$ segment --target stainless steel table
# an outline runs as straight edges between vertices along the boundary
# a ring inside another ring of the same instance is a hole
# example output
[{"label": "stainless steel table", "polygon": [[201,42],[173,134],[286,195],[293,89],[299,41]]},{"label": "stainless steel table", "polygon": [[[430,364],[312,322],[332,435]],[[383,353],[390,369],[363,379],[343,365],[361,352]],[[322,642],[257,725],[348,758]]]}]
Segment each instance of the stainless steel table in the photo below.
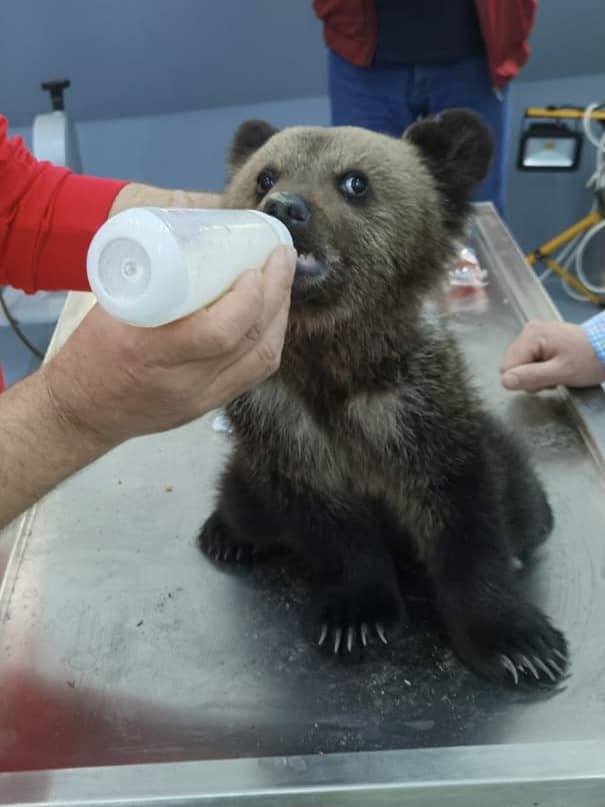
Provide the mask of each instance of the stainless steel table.
[{"label": "stainless steel table", "polygon": [[[319,657],[300,636],[299,623],[304,591],[298,584],[286,586],[279,564],[247,574],[220,574],[193,545],[196,532],[212,505],[214,480],[225,456],[227,437],[212,430],[211,417],[169,434],[131,441],[62,485],[0,538],[0,570],[5,565],[0,597],[0,770],[0,805],[397,805],[511,807],[605,805],[605,399],[601,390],[511,395],[500,389],[497,368],[503,350],[528,317],[555,318],[556,313],[490,205],[477,205],[473,242],[491,277],[481,306],[448,314],[493,409],[509,421],[531,446],[554,505],[557,527],[529,581],[533,594],[570,638],[573,672],[559,693],[529,695],[484,684],[464,669],[434,635],[421,599],[410,603],[416,617],[410,633],[385,651],[371,653],[361,664],[348,666]],[[89,303],[86,297],[71,297],[58,327],[54,347],[69,333]]]}]

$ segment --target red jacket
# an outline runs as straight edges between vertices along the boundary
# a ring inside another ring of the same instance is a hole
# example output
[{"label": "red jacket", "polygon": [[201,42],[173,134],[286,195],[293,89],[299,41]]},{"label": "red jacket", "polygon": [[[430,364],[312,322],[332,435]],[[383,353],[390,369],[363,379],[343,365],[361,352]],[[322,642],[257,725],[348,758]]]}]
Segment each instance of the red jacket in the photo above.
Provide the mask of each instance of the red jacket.
[{"label": "red jacket", "polygon": [[[491,84],[496,89],[501,89],[515,77],[529,57],[528,37],[536,14],[537,0],[475,0],[479,22],[485,45]],[[318,17],[323,20],[325,41],[329,48],[350,63],[360,66],[370,66],[374,57],[377,40],[377,20],[374,0],[313,0],[313,5]]]},{"label": "red jacket", "polygon": [[32,293],[39,290],[90,290],[86,273],[86,253],[92,237],[104,221],[118,192],[126,183],[113,180],[86,177],[46,162],[39,162],[30,154],[19,137],[9,139],[7,120],[0,115],[0,285],[9,285]]}]

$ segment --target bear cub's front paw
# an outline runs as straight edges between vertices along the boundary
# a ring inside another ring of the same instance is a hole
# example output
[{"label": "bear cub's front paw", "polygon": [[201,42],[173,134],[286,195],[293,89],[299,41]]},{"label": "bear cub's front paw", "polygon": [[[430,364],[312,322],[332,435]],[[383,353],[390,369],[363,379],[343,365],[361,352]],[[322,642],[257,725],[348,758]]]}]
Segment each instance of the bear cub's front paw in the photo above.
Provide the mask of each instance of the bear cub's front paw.
[{"label": "bear cub's front paw", "polygon": [[203,526],[198,537],[198,545],[202,552],[211,560],[216,563],[233,564],[239,564],[243,565],[252,563],[255,559],[257,554],[254,546],[237,540],[231,533],[231,531],[218,512],[214,512],[208,519]]},{"label": "bear cub's front paw", "polygon": [[349,589],[335,586],[316,591],[312,594],[314,602],[309,613],[307,632],[312,642],[326,652],[342,656],[356,654],[372,643],[388,644],[390,635],[404,620],[405,615],[404,606],[398,591],[392,590],[381,584],[371,584]]},{"label": "bear cub's front paw", "polygon": [[537,608],[529,603],[518,602],[513,606],[499,612],[498,618],[490,619],[488,614],[477,616],[466,624],[453,625],[453,637],[455,648],[463,660],[480,675],[490,680],[515,686],[556,686],[565,678],[569,662],[567,642],[563,634],[551,624],[547,617]]}]

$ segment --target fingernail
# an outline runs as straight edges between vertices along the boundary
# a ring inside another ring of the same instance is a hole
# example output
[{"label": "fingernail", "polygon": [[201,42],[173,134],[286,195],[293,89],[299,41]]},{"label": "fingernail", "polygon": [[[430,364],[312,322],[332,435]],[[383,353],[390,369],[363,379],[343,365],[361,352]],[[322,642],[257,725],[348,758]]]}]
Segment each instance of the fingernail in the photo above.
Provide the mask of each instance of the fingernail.
[{"label": "fingernail", "polygon": [[503,375],[502,381],[503,385],[507,388],[512,389],[518,389],[520,386],[518,375],[515,373],[509,372]]}]

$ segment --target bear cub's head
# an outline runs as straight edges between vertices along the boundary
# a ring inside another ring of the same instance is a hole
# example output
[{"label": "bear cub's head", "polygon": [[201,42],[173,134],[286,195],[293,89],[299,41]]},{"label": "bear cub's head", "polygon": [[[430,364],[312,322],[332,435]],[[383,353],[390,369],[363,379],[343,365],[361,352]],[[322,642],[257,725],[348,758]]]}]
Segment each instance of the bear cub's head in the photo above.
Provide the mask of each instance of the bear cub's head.
[{"label": "bear cub's head", "polygon": [[354,127],[297,127],[278,130],[262,120],[242,123],[233,140],[229,160],[230,177],[224,195],[225,208],[256,208],[280,219],[288,227],[299,256],[293,291],[293,312],[329,313],[330,319],[361,313],[364,309],[415,304],[439,279],[455,238],[463,229],[471,192],[487,173],[492,153],[491,134],[476,115],[466,110],[449,110],[436,117],[414,123],[400,140]]}]

